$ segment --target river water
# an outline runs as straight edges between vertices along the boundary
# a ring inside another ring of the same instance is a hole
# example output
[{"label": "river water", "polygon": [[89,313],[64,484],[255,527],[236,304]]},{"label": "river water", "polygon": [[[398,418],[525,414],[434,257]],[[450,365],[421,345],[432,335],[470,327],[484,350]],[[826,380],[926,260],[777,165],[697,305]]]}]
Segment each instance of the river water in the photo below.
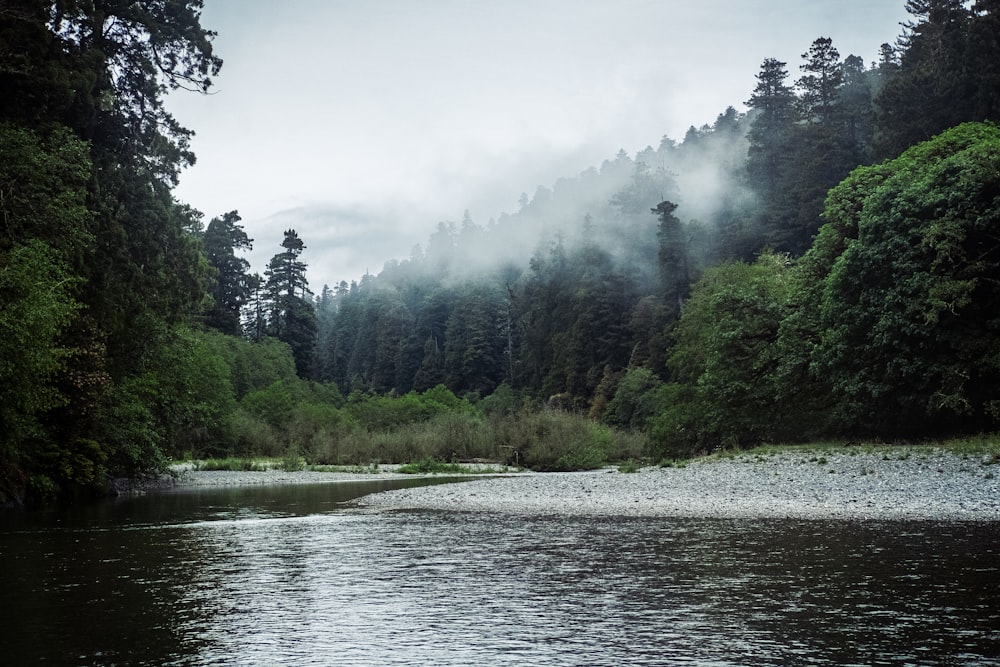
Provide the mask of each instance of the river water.
[{"label": "river water", "polygon": [[418,480],[171,492],[80,507],[0,515],[0,638],[0,664],[302,665],[1000,665],[1000,524],[978,523],[514,517],[459,513],[361,510],[349,502],[360,495]]}]

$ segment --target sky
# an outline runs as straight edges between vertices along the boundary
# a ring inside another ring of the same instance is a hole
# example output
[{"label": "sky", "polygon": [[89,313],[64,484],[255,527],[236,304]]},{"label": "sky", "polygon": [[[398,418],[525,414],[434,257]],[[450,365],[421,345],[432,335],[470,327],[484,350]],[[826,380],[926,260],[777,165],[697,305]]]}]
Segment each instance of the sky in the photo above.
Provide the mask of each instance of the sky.
[{"label": "sky", "polygon": [[211,217],[236,209],[254,245],[251,270],[262,273],[289,228],[295,229],[307,246],[302,256],[312,291],[379,272],[388,259],[408,259],[415,244],[425,244],[439,221],[461,222],[466,209],[478,225],[517,209],[519,196],[601,164],[623,149],[631,156],[667,136],[680,141],[689,127],[710,124],[730,105],[743,112],[763,60],[772,56],[787,63],[790,82],[798,77],[802,56],[816,37],[830,37],[843,58],[853,53],[873,63],[883,42],[894,42],[908,17],[902,0],[277,0],[205,0],[201,26],[218,33],[212,48],[225,62],[211,95],[171,92],[166,104],[181,124],[196,132],[191,144],[198,161],[184,172],[174,196]]}]

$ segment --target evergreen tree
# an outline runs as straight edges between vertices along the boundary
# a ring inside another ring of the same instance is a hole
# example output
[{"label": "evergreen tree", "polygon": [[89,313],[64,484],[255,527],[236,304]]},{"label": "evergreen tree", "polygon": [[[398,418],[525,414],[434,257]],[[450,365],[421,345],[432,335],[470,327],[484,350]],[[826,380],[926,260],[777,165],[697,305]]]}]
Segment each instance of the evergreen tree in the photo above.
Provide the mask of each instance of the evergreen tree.
[{"label": "evergreen tree", "polygon": [[[821,224],[821,215],[827,191],[845,177],[862,159],[856,137],[852,136],[844,104],[845,66],[840,60],[839,53],[829,38],[817,38],[803,57],[805,61],[799,68],[805,73],[796,83],[800,90],[799,107],[804,122],[795,129],[795,170],[789,176],[781,193],[786,212],[784,227],[775,231],[770,239],[775,249],[798,256],[807,250]],[[858,59],[852,59],[852,74],[857,78]],[[853,93],[859,93],[861,84],[857,82]]]},{"label": "evergreen tree", "polygon": [[664,201],[651,210],[660,219],[657,235],[659,242],[658,262],[661,281],[661,294],[668,313],[668,321],[675,320],[679,317],[683,308],[683,304],[689,293],[691,281],[691,269],[682,222],[674,215],[677,205],[669,201]]},{"label": "evergreen tree", "polygon": [[485,285],[469,284],[459,292],[446,324],[446,341],[444,349],[445,382],[457,392],[473,392],[482,397],[490,394],[503,379],[504,371],[503,354],[505,341],[501,334],[501,321],[505,307],[499,290]]},{"label": "evergreen tree", "polygon": [[866,71],[864,62],[859,56],[851,55],[843,61],[843,73],[844,83],[840,91],[840,103],[843,115],[840,131],[844,134],[843,141],[852,167],[868,162],[873,124],[872,111],[873,89],[873,80],[878,73]]},{"label": "evergreen tree", "polygon": [[806,62],[799,67],[804,73],[796,83],[801,92],[798,101],[801,116],[807,123],[833,126],[840,120],[841,109],[839,92],[844,80],[844,73],[839,54],[831,39],[822,37],[815,40],[808,51],[801,56]]},{"label": "evergreen tree", "polygon": [[246,259],[237,255],[239,251],[252,249],[252,241],[238,223],[241,219],[236,211],[230,211],[222,216],[211,220],[204,234],[203,243],[206,256],[215,273],[210,279],[208,289],[213,301],[205,317],[206,325],[230,335],[240,335],[242,331],[241,313],[250,295],[250,291],[247,272],[250,265]]},{"label": "evergreen tree", "polygon": [[969,70],[975,74],[975,81],[972,113],[973,119],[1000,121],[1000,0],[976,0],[972,7],[972,21],[970,26],[968,52],[970,56]]},{"label": "evergreen tree", "polygon": [[[978,84],[975,78],[978,73],[970,70],[969,39],[971,13],[962,0],[907,0],[906,9],[916,19],[905,24],[906,31],[899,42],[900,52],[899,68],[885,83],[875,100],[876,125],[874,157],[880,159],[897,156],[905,149],[963,121],[976,120],[973,111]],[[993,71],[992,63],[986,71]]]},{"label": "evergreen tree", "polygon": [[786,63],[768,57],[763,63],[756,77],[758,82],[747,104],[755,115],[748,135],[747,172],[749,185],[760,200],[757,248],[768,242],[780,247],[781,242],[775,243],[782,231],[791,226],[795,212],[788,202],[787,186],[794,172],[795,148],[795,130],[798,117],[794,92],[787,82]]},{"label": "evergreen tree", "polygon": [[309,298],[308,284],[305,274],[306,264],[298,258],[306,247],[293,228],[285,231],[282,243],[283,251],[273,256],[265,273],[266,279],[265,291],[269,310],[267,325],[267,333],[289,344],[292,349],[298,374],[302,377],[310,377],[317,329],[315,310]]}]

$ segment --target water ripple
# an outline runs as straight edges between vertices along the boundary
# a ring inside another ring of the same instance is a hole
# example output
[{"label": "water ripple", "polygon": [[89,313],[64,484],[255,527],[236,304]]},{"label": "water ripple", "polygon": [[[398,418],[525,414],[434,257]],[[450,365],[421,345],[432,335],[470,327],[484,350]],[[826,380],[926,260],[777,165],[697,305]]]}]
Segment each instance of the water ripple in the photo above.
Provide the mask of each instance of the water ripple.
[{"label": "water ripple", "polygon": [[30,528],[0,534],[0,563],[7,578],[0,622],[14,640],[7,657],[23,663],[45,660],[83,664],[398,665],[800,665],[1000,665],[1000,568],[997,551],[1000,526],[993,524],[803,521],[540,518],[433,512],[358,513],[333,506],[328,496],[311,505],[298,492],[293,506],[270,499],[199,505],[188,513],[128,517],[65,531]]}]

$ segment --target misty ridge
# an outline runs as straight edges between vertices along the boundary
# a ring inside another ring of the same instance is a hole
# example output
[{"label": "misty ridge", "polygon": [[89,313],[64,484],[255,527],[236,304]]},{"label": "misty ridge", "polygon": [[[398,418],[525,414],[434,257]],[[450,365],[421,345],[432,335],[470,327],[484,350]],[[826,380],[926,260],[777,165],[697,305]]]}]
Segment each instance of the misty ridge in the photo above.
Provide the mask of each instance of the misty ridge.
[{"label": "misty ridge", "polygon": [[[948,94],[926,109],[946,109],[940,116],[920,111],[913,101],[928,93],[924,79],[939,71],[934,50],[953,38],[948,30],[960,20],[987,30],[992,16],[970,14],[950,0],[907,5],[915,17],[895,45],[882,44],[877,61],[867,65],[858,55],[841,56],[831,38],[816,37],[795,66],[769,57],[762,62],[743,114],[730,105],[709,124],[690,128],[680,141],[667,137],[631,156],[623,150],[597,166],[520,196],[519,209],[482,224],[467,212],[461,222],[442,221],[409,258],[387,261],[379,275],[365,275],[360,281],[324,287],[315,298],[316,336],[310,362],[314,379],[335,384],[345,395],[422,392],[441,384],[475,402],[507,387],[549,405],[602,419],[617,391],[647,392],[675,377],[667,362],[676,356],[677,334],[686,303],[706,275],[717,281],[727,265],[765,263],[770,271],[784,271],[810,250],[822,226],[828,193],[860,166],[881,162],[945,129],[990,113],[990,101],[977,99],[973,82]],[[636,427],[645,422],[611,417],[613,423]],[[738,289],[758,289],[758,277]],[[767,312],[783,309],[776,301]]]},{"label": "misty ridge", "polygon": [[310,365],[314,379],[335,384],[341,391],[379,394],[429,390],[439,384],[474,400],[492,395],[502,384],[598,419],[626,369],[646,369],[665,380],[671,333],[694,283],[707,268],[731,261],[752,261],[764,250],[798,256],[808,248],[820,224],[825,193],[865,159],[872,137],[872,99],[896,57],[892,47],[883,46],[883,62],[868,69],[856,55],[843,60],[828,38],[818,38],[803,56],[802,75],[791,86],[785,64],[769,58],[763,62],[744,114],[729,105],[712,123],[690,128],[680,142],[668,137],[629,156],[623,149],[602,164],[520,196],[519,209],[482,224],[466,212],[461,222],[444,221],[405,259],[389,260],[378,275],[366,274],[360,281],[324,287],[315,298],[316,342]]},{"label": "misty ridge", "polygon": [[[317,328],[313,371],[318,380],[335,383],[343,392],[402,393],[426,390],[440,384],[470,396],[487,397],[501,384],[534,390],[545,396],[567,395],[569,408],[586,410],[604,375],[632,366],[665,366],[664,324],[676,320],[681,302],[703,269],[730,259],[749,259],[767,242],[756,220],[756,195],[746,179],[750,129],[757,112],[740,113],[730,106],[710,124],[690,128],[680,142],[666,137],[630,156],[623,150],[602,164],[520,196],[518,210],[480,224],[466,211],[461,222],[440,221],[425,243],[414,247],[409,258],[388,260],[377,275],[366,274],[360,281],[326,286],[315,297]],[[654,210],[665,201],[677,206],[665,220]]]},{"label": "misty ridge", "polygon": [[[630,157],[623,148],[617,155],[572,177],[559,178],[552,186],[540,185],[531,196],[522,192],[517,212],[500,214],[484,223],[475,220],[467,209],[461,221],[439,221],[425,243],[416,245],[408,258],[386,260],[380,274],[363,278],[369,289],[400,289],[407,278],[435,279],[446,285],[501,276],[507,281],[529,268],[530,258],[560,246],[569,251],[587,243],[600,247],[619,269],[638,277],[648,286],[656,283],[657,221],[652,209],[665,199],[678,204],[676,215],[686,223],[690,248],[700,266],[718,261],[718,243],[736,212],[745,210],[755,195],[746,185],[744,176],[748,146],[747,133],[753,117],[729,107],[712,123],[690,128],[680,143],[664,135],[657,147],[648,146]],[[364,235],[363,228],[350,224],[348,236]],[[310,232],[323,234],[317,218],[308,225]],[[350,286],[344,281],[335,286],[341,293]]]}]

